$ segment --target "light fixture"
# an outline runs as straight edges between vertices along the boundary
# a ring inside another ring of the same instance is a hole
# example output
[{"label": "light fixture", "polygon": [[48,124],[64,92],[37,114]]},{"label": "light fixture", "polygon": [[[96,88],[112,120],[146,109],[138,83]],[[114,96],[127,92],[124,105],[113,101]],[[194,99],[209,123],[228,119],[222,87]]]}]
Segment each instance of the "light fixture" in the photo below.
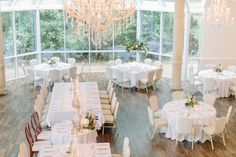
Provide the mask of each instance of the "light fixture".
[{"label": "light fixture", "polygon": [[205,19],[207,25],[214,25],[218,27],[224,26],[231,25],[234,23],[234,17],[232,17],[230,8],[229,8],[227,4],[227,0],[208,0],[208,3],[207,1],[204,15]]},{"label": "light fixture", "polygon": [[91,40],[93,44],[98,50],[102,45],[106,45],[112,38],[121,32],[121,30],[126,28],[129,24],[133,22],[135,9],[134,0],[77,0],[65,0],[64,4],[65,12],[68,18],[74,20],[77,24],[78,30],[81,31],[88,32]]}]

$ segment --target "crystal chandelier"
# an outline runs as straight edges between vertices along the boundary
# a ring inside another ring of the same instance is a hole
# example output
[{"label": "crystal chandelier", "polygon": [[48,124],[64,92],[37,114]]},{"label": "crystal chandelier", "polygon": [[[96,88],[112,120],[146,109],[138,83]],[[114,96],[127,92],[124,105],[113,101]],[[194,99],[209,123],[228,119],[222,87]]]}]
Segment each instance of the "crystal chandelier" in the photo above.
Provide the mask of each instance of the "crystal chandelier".
[{"label": "crystal chandelier", "polygon": [[129,3],[125,0],[64,0],[64,7],[67,18],[74,20],[76,23],[79,31],[88,32],[91,40],[96,49],[100,49],[102,45],[106,45],[110,41],[124,29],[128,27],[134,20],[134,15],[135,9],[134,0],[129,0]]},{"label": "crystal chandelier", "polygon": [[208,0],[208,2],[205,9],[205,20],[208,25],[222,26],[225,25],[225,26],[230,25],[234,23],[234,17],[231,16],[231,11],[230,9],[227,5],[227,0]]}]

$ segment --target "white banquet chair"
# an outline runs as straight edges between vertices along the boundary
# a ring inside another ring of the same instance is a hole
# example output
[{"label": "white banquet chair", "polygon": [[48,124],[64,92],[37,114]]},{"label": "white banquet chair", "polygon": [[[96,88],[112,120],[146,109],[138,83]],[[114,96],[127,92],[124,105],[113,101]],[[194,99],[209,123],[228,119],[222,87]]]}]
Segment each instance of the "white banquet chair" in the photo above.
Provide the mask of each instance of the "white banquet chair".
[{"label": "white banquet chair", "polygon": [[147,59],[144,59],[144,64],[146,64],[150,65],[152,62],[153,61],[149,58],[145,58]]},{"label": "white banquet chair", "polygon": [[150,95],[149,102],[150,106],[153,112],[154,119],[155,118],[161,118],[161,114],[162,110],[160,109],[159,111],[158,107],[159,103],[158,102],[158,97],[156,95],[152,95],[151,97]]},{"label": "white banquet chair", "polygon": [[38,60],[36,59],[32,59],[29,61],[30,63],[31,68],[33,68],[38,64]]},{"label": "white banquet chair", "polygon": [[63,76],[63,80],[68,81],[70,81],[72,79],[76,79],[77,77],[77,66],[74,66],[69,68],[69,73]]},{"label": "white banquet chair", "polygon": [[193,151],[194,137],[195,136],[194,131],[193,120],[187,117],[178,117],[176,120],[176,142],[175,147],[177,147],[178,139],[179,135],[191,135],[192,139],[192,143],[191,148]]},{"label": "white banquet chair", "polygon": [[154,60],[153,65],[158,67],[162,67],[162,65],[160,61],[155,61]]},{"label": "white banquet chair", "polygon": [[227,66],[227,70],[231,71],[235,73],[236,73],[236,66],[232,65],[228,65],[230,66]]},{"label": "white banquet chair", "polygon": [[115,66],[116,65],[115,61],[111,60],[107,62],[107,65],[110,66]]},{"label": "white banquet chair", "polygon": [[217,95],[217,93],[218,89],[216,80],[213,78],[206,77],[205,79],[204,77],[203,84],[203,94],[206,93],[212,93],[213,95],[213,93]]},{"label": "white banquet chair", "polygon": [[152,109],[148,106],[147,109],[148,113],[149,123],[148,127],[146,131],[147,136],[148,134],[149,129],[153,130],[152,131],[152,134],[150,138],[151,138],[151,140],[153,139],[155,134],[157,131],[160,132],[160,129],[165,128],[167,127],[167,123],[164,119],[160,118],[158,118],[154,119],[154,117]]},{"label": "white banquet chair", "polygon": [[226,117],[227,119],[226,120],[226,124],[225,129],[227,137],[228,137],[228,131],[227,126],[229,122],[230,116],[232,112],[232,107],[231,105],[228,109]]},{"label": "white banquet chair", "polygon": [[223,140],[223,144],[225,147],[225,144],[224,131],[227,119],[227,117],[220,117],[222,118],[217,118],[215,124],[216,125],[214,125],[203,127],[203,133],[209,137],[208,139],[210,140],[211,144],[212,150],[214,149],[213,140],[213,136],[216,135],[220,135],[220,133]]},{"label": "white banquet chair", "polygon": [[41,83],[42,85],[42,80],[44,80],[40,77],[35,76],[33,69],[30,68],[28,69],[27,70],[26,80],[27,84],[34,84],[34,89],[36,89],[36,87],[40,85]]},{"label": "white banquet chair", "polygon": [[205,93],[203,96],[203,100],[204,104],[208,104],[209,105],[214,106],[216,99],[216,98],[215,94],[211,94]]},{"label": "white banquet chair", "polygon": [[122,60],[120,59],[115,59],[115,64],[118,65],[122,64]]},{"label": "white banquet chair", "polygon": [[53,84],[60,81],[60,70],[58,70],[54,69],[54,70],[49,71],[49,86],[51,91],[51,86],[55,85]]},{"label": "white banquet chair", "polygon": [[189,69],[189,82],[191,86],[193,86],[195,92],[195,89],[198,89],[198,87],[202,87],[203,85],[203,83],[195,77],[194,71],[194,67],[192,66],[190,66]]},{"label": "white banquet chair", "polygon": [[68,62],[72,67],[76,66],[76,59],[74,58],[68,58],[67,62],[68,60]]},{"label": "white banquet chair", "polygon": [[173,91],[172,94],[172,99],[173,101],[178,100],[180,100],[185,99],[185,95],[184,91]]},{"label": "white banquet chair", "polygon": [[113,87],[114,84],[113,83],[110,79],[108,82],[107,89],[105,90],[99,90],[99,94],[102,95],[108,95],[109,92],[111,87]]},{"label": "white banquet chair", "polygon": [[161,79],[163,71],[163,68],[159,68],[161,69],[156,70],[154,80],[154,89],[156,89],[156,85]]},{"label": "white banquet chair", "polygon": [[145,89],[146,89],[146,93],[148,93],[148,89],[147,89],[151,84],[154,90],[155,89],[154,84],[154,79],[155,71],[151,71],[149,72],[148,73],[148,77],[146,78],[142,78],[144,79],[139,80],[139,84],[138,87],[140,91],[140,88]]},{"label": "white banquet chair", "polygon": [[19,154],[18,152],[18,157],[28,157],[28,153],[26,144],[23,142],[20,144]]},{"label": "white banquet chair", "polygon": [[115,80],[116,85],[121,86],[122,90],[123,93],[124,88],[128,86],[130,90],[131,85],[131,81],[129,79],[125,78],[123,72],[119,71],[116,71],[116,82]]},{"label": "white banquet chair", "polygon": [[120,154],[112,154],[112,157],[124,157],[124,153],[126,148],[129,147],[129,139],[130,138],[126,137],[124,139],[122,150],[122,155]]}]

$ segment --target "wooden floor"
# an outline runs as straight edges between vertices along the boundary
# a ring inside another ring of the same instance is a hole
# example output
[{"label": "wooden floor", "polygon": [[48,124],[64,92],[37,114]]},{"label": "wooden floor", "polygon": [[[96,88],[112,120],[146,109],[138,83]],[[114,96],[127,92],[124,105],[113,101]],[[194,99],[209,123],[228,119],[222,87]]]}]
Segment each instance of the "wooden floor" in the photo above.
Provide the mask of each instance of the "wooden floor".
[{"label": "wooden floor", "polygon": [[[175,141],[164,138],[164,134],[157,134],[152,142],[145,133],[148,123],[147,111],[146,110],[148,103],[148,97],[151,95],[157,95],[160,100],[160,105],[162,106],[167,102],[171,100],[170,89],[168,85],[169,81],[164,78],[156,91],[150,89],[148,94],[142,92],[138,92],[133,89],[130,91],[125,89],[124,94],[117,90],[118,99],[120,102],[120,106],[117,119],[118,131],[119,132],[118,136],[114,136],[113,130],[105,130],[105,135],[103,136],[99,133],[98,142],[110,142],[112,150],[112,153],[120,153],[122,148],[123,139],[126,135],[130,138],[131,154],[132,157],[184,157],[182,156],[191,157],[206,157],[210,156],[215,157],[236,157],[236,114],[233,114],[228,126],[229,136],[226,140],[226,147],[224,147],[221,138],[216,136],[214,143],[215,149],[211,151],[211,146],[209,140],[203,144],[201,143],[195,143],[193,152],[192,150],[190,142],[181,142],[176,149],[175,146]],[[16,157],[17,155],[19,145],[22,141],[26,142],[24,134],[24,125],[27,120],[29,120],[30,115],[33,111],[33,105],[37,92],[34,92],[32,88],[26,88],[22,80],[15,81],[7,82],[7,87],[8,95],[0,97],[0,157]],[[232,105],[234,112],[236,102],[233,96],[225,99],[217,99],[215,106],[217,110],[217,117],[226,115],[229,105]],[[86,79],[90,81],[98,81],[100,89],[104,88],[103,74],[98,73],[96,74],[92,74],[86,75]]]}]

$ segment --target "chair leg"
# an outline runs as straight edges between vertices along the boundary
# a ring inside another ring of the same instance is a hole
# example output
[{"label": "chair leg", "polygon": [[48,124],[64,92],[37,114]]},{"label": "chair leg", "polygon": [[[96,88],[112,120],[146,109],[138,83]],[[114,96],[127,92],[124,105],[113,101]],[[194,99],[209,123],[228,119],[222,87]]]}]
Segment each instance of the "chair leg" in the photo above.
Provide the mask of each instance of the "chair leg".
[{"label": "chair leg", "polygon": [[150,127],[150,123],[146,130],[146,134],[147,134]]},{"label": "chair leg", "polygon": [[222,135],[224,147],[226,145],[225,142],[224,133],[222,131]]},{"label": "chair leg", "polygon": [[228,139],[229,136],[227,126],[225,128],[226,136]]},{"label": "chair leg", "polygon": [[212,150],[214,150],[213,141],[212,135],[210,138]]},{"label": "chair leg", "polygon": [[104,135],[104,124],[102,127],[102,135]]},{"label": "chair leg", "polygon": [[194,134],[192,137],[192,145],[191,149],[193,150],[194,142]]},{"label": "chair leg", "polygon": [[177,142],[178,135],[176,133],[176,136],[175,147],[177,147],[178,141]]}]

